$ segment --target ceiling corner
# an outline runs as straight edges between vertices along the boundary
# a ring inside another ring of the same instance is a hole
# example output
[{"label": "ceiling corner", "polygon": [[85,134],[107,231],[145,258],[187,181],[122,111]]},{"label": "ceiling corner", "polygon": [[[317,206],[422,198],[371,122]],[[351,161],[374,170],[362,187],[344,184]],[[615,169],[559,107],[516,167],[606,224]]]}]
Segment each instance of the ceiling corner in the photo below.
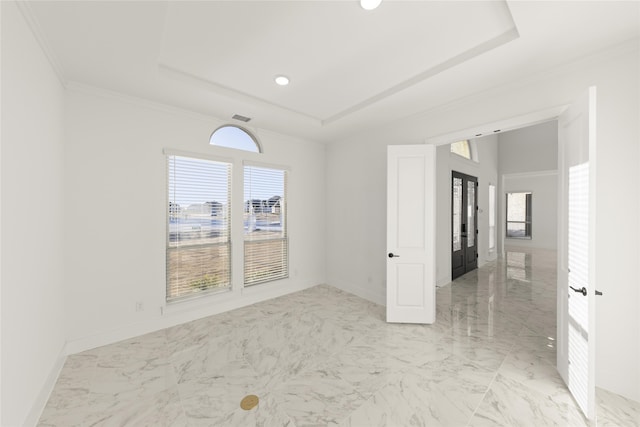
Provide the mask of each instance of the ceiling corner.
[{"label": "ceiling corner", "polygon": [[34,13],[31,5],[31,1],[27,0],[22,1],[16,1],[15,3],[36,40],[37,41],[59,80],[63,87],[66,87],[68,82],[65,75],[64,69],[61,62],[58,58],[41,27],[40,23]]}]

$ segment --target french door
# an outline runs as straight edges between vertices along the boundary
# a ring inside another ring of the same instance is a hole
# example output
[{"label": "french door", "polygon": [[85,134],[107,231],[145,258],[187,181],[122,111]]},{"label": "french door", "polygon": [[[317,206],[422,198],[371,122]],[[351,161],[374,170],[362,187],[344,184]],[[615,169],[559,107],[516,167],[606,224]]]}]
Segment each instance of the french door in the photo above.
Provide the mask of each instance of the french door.
[{"label": "french door", "polygon": [[477,225],[477,191],[478,185],[477,178],[456,171],[452,171],[452,251],[451,256],[452,280],[468,272],[477,268],[477,236],[478,232]]}]

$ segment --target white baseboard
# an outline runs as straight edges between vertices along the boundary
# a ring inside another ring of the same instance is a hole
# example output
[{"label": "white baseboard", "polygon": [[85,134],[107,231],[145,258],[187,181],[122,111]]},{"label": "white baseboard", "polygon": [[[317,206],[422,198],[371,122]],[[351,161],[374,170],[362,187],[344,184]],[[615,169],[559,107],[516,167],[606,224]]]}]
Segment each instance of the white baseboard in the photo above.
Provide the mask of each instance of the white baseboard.
[{"label": "white baseboard", "polygon": [[369,287],[361,286],[346,282],[335,279],[327,280],[327,284],[334,287],[380,305],[386,306],[386,295],[383,290],[375,290]]},{"label": "white baseboard", "polygon": [[245,292],[231,292],[213,295],[196,300],[178,303],[174,306],[165,308],[163,312],[142,321],[126,324],[110,330],[69,340],[66,347],[67,354],[73,354],[143,335],[188,322],[239,308],[302,290],[324,283],[324,280],[312,280],[301,283],[289,283],[283,284],[275,283],[271,286],[266,286],[260,289],[249,289]]},{"label": "white baseboard", "polygon": [[449,277],[443,277],[438,279],[437,278],[436,285],[438,287],[442,287],[446,285],[451,283],[451,278]]},{"label": "white baseboard", "polygon": [[67,358],[66,346],[63,346],[45,381],[28,414],[26,419],[24,421],[23,426],[27,427],[36,426],[49,399],[49,398]]}]

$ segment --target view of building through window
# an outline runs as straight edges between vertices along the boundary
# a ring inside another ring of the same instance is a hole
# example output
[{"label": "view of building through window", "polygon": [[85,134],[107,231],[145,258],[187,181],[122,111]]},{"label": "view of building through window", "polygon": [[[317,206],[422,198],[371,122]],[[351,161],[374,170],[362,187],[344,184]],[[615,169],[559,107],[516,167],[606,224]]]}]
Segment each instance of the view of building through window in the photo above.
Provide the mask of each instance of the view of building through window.
[{"label": "view of building through window", "polygon": [[231,284],[231,259],[230,218],[231,164],[200,159],[176,156],[168,156],[168,192],[169,208],[167,226],[167,301],[172,300],[215,288],[228,288]]},{"label": "view of building through window", "polygon": [[288,242],[286,218],[286,203],[287,171],[279,169],[245,166],[244,172],[244,285],[251,285],[288,277]]},{"label": "view of building through window", "polygon": [[[287,170],[272,167],[244,166],[244,197],[243,206],[233,206],[231,201],[232,183],[232,163],[173,155],[168,155],[168,209],[166,254],[167,264],[167,302],[200,294],[204,291],[227,289],[232,286],[231,246],[239,243],[231,240],[231,226],[234,217],[244,227],[243,256],[245,286],[276,280],[288,277],[288,240],[286,216]],[[232,126],[222,126],[211,136],[211,144],[247,151],[259,152],[259,146],[253,137],[242,129]]]}]

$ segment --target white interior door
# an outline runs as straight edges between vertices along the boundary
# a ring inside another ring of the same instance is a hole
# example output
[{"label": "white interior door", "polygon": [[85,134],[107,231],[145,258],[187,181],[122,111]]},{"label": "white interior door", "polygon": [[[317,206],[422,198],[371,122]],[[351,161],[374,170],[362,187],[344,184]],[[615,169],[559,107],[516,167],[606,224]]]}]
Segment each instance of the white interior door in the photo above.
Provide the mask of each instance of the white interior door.
[{"label": "white interior door", "polygon": [[559,233],[558,318],[558,369],[575,399],[587,418],[595,419],[595,228],[595,102],[596,90],[593,86],[587,93],[561,115],[559,121],[559,158],[560,180],[559,203],[560,216]]},{"label": "white interior door", "polygon": [[388,146],[387,172],[387,322],[406,323],[433,323],[435,319],[435,261],[436,163],[436,147],[432,145]]}]

